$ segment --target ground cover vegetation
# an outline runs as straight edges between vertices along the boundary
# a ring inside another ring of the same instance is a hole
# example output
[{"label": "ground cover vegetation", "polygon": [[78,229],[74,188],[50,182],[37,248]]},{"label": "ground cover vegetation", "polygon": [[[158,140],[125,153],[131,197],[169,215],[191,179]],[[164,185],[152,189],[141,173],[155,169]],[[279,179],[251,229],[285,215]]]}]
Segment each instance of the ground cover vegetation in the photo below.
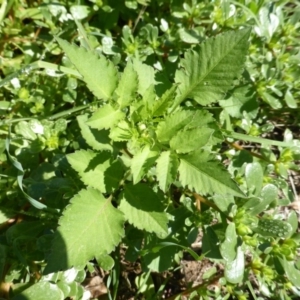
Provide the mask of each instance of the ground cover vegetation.
[{"label": "ground cover vegetation", "polygon": [[299,169],[300,147],[299,135],[300,57],[299,47],[300,7],[298,1],[230,0],[201,1],[153,0],[110,1],[106,0],[68,1],[2,0],[0,10],[0,52],[1,58],[0,125],[0,253],[1,299],[55,300],[70,299],[300,299],[300,272],[298,218]]}]

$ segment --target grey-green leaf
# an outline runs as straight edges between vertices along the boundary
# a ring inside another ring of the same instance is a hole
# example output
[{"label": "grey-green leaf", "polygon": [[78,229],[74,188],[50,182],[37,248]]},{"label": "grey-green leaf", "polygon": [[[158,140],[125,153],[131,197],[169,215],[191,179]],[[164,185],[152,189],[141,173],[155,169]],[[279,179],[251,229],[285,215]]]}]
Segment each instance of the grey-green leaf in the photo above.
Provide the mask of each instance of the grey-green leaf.
[{"label": "grey-green leaf", "polygon": [[13,300],[23,300],[27,299],[42,300],[62,300],[64,299],[64,295],[57,285],[46,281],[43,281],[36,283],[31,286],[20,294],[13,297]]},{"label": "grey-green leaf", "polygon": [[225,235],[225,239],[223,243],[222,243],[220,247],[220,251],[222,256],[225,260],[227,262],[231,262],[236,258],[237,254],[237,237],[235,225],[234,223],[230,223],[227,227]]},{"label": "grey-green leaf", "polygon": [[236,284],[240,283],[243,279],[244,274],[245,262],[244,253],[241,248],[241,246],[240,245],[237,249],[237,254],[235,260],[231,261],[228,261],[225,266],[225,278],[231,283]]}]

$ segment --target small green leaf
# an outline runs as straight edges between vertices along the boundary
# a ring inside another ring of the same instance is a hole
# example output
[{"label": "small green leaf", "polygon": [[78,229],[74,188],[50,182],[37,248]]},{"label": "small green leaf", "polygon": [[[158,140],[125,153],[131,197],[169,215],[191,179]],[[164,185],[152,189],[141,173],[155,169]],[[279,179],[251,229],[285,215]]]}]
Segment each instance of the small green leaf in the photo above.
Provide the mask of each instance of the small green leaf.
[{"label": "small green leaf", "polygon": [[116,68],[112,62],[107,60],[104,56],[100,56],[91,51],[87,51],[83,48],[73,45],[57,37],[56,39],[71,61],[82,76],[88,88],[92,91],[94,95],[100,99],[107,100],[111,97],[113,93],[117,86],[118,77]]},{"label": "small green leaf", "polygon": [[268,219],[260,219],[258,225],[254,230],[256,232],[263,236],[269,237],[284,238],[288,236],[289,236],[292,231],[292,226],[288,223],[280,220]]},{"label": "small green leaf", "polygon": [[293,285],[299,289],[300,289],[300,284],[299,280],[300,276],[300,271],[295,268],[294,262],[290,261],[288,261],[284,258],[279,258],[280,261],[283,266],[287,277]]},{"label": "small green leaf", "polygon": [[48,299],[46,300],[62,300],[64,299],[64,295],[57,285],[46,281],[42,282],[39,282],[34,284],[20,294],[13,297],[13,300],[23,300],[27,299],[42,300]]},{"label": "small green leaf", "polygon": [[119,122],[112,128],[111,128],[109,136],[112,140],[117,142],[131,140],[129,139],[133,136],[132,135],[131,129],[129,123],[125,120],[123,120]]},{"label": "small green leaf", "polygon": [[120,241],[124,234],[124,216],[120,211],[113,207],[110,199],[105,199],[99,191],[91,188],[81,191],[71,199],[71,204],[65,210],[59,221],[60,225],[56,231],[52,246],[52,251],[48,259],[48,263],[44,272],[46,274],[73,267],[82,267],[90,260],[102,254],[110,253]]},{"label": "small green leaf", "polygon": [[168,151],[163,151],[160,155],[156,162],[157,162],[156,172],[157,174],[157,179],[159,183],[159,186],[165,193],[169,187],[171,183],[175,181],[177,175],[179,163],[178,159],[172,152]]},{"label": "small green leaf", "polygon": [[298,217],[295,211],[291,211],[288,216],[287,221],[291,226],[292,229],[289,236],[293,235],[297,230],[298,228]]},{"label": "small green leaf", "polygon": [[230,283],[237,284],[242,282],[244,275],[245,262],[244,253],[241,248],[241,246],[240,245],[237,249],[237,254],[235,260],[231,261],[228,261],[225,266],[225,273],[224,273],[226,280],[230,282]]},{"label": "small green leaf", "polygon": [[170,143],[170,147],[178,153],[186,153],[197,150],[204,146],[209,142],[210,138],[214,131],[213,129],[202,127],[204,128],[196,128],[189,130],[180,131],[171,139]]},{"label": "small green leaf", "polygon": [[107,129],[113,127],[114,125],[125,117],[125,115],[122,111],[118,110],[115,110],[111,105],[107,104],[96,111],[90,119],[88,119],[87,124],[93,128],[95,128],[99,130],[102,129],[106,128]]},{"label": "small green leaf", "polygon": [[228,172],[224,168],[218,161],[212,159],[207,152],[202,151],[198,151],[187,155],[180,155],[180,164],[179,168],[180,180],[183,185],[188,187],[203,195],[208,194],[227,194],[242,197],[245,195],[240,190],[236,184],[231,178]]},{"label": "small green leaf", "polygon": [[20,121],[15,127],[15,132],[20,135],[26,139],[33,140],[37,139],[37,136],[30,127],[28,123],[29,122],[24,121]]},{"label": "small green leaf", "polygon": [[131,165],[131,171],[133,175],[133,182],[134,184],[138,183],[150,168],[152,166],[153,166],[158,155],[158,153],[156,150],[152,150],[147,144],[145,147],[132,158]]},{"label": "small green leaf", "polygon": [[272,184],[268,184],[264,186],[261,192],[261,199],[260,203],[259,203],[253,207],[251,207],[251,211],[250,211],[252,215],[256,215],[264,211],[269,205],[271,203],[277,199],[278,197],[278,188]]},{"label": "small green leaf", "polygon": [[99,265],[103,270],[108,271],[112,269],[113,268],[115,263],[113,258],[110,255],[104,254],[97,256],[96,259]]},{"label": "small green leaf", "polygon": [[245,177],[247,184],[248,188],[253,194],[255,196],[259,195],[261,191],[263,183],[263,170],[260,163],[256,162],[251,163],[247,164],[245,171]]},{"label": "small green leaf", "polygon": [[224,258],[226,262],[230,262],[234,261],[237,255],[237,237],[235,225],[234,223],[230,223],[227,227],[225,235],[225,241],[221,244],[220,249],[221,254],[223,258]]},{"label": "small green leaf", "polygon": [[125,186],[125,190],[121,196],[121,202],[119,208],[124,214],[129,222],[139,229],[144,230],[156,233],[160,238],[165,237],[168,233],[168,218],[165,212],[162,204],[156,193],[149,187],[147,185],[139,183],[135,185],[129,184]]},{"label": "small green leaf", "polygon": [[118,96],[118,100],[117,101],[119,104],[121,109],[127,106],[133,101],[135,100],[135,93],[137,92],[138,84],[138,77],[136,72],[133,68],[132,63],[129,61],[126,66],[123,73],[122,74],[117,88],[115,92]]}]

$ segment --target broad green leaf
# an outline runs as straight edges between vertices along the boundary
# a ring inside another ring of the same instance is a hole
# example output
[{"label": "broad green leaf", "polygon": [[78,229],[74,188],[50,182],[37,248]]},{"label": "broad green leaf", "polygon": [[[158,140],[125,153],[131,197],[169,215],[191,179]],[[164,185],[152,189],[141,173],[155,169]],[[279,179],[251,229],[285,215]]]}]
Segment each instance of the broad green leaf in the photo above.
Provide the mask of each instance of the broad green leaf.
[{"label": "broad green leaf", "polygon": [[133,177],[133,182],[134,184],[138,183],[154,163],[158,155],[158,153],[156,150],[152,150],[147,144],[145,147],[132,158],[131,165],[131,170]]},{"label": "broad green leaf", "polygon": [[214,131],[213,129],[202,127],[204,128],[195,128],[190,130],[180,131],[171,139],[170,143],[170,147],[178,153],[187,153],[196,150],[198,150],[209,142],[210,138]]},{"label": "broad green leaf", "polygon": [[134,59],[133,62],[133,67],[136,72],[137,72],[138,76],[138,93],[141,95],[143,95],[145,91],[149,88],[150,85],[155,85],[156,81],[155,80],[155,73],[153,68],[147,65],[142,63],[140,60],[136,59]]},{"label": "broad green leaf", "polygon": [[156,194],[151,188],[144,184],[139,184],[134,185],[130,184],[125,186],[125,189],[121,196],[121,202],[119,208],[124,214],[129,222],[139,229],[144,230],[156,233],[160,238],[165,237],[168,233],[167,222],[168,224],[168,218],[165,212],[161,201]]},{"label": "broad green leaf", "polygon": [[178,158],[172,152],[168,151],[163,151],[160,155],[156,162],[157,162],[156,171],[157,175],[157,179],[159,183],[159,186],[165,193],[169,187],[171,183],[175,181],[177,175],[179,163]]},{"label": "broad green leaf", "polygon": [[195,113],[194,111],[188,110],[182,110],[167,116],[165,121],[159,123],[156,133],[158,139],[161,143],[168,144],[172,137],[181,129],[191,122],[192,118]]},{"label": "broad green leaf", "polygon": [[34,284],[20,294],[12,298],[14,300],[32,300],[30,299],[39,300],[62,300],[65,298],[63,293],[61,289],[55,284],[50,283],[50,282],[45,281],[43,282],[38,282]]},{"label": "broad green leaf", "polygon": [[124,234],[124,215],[112,205],[110,199],[105,199],[101,193],[97,190],[92,188],[81,190],[81,191],[71,199],[71,204],[65,210],[59,222],[59,226],[55,234],[52,246],[52,251],[48,259],[48,263],[44,272],[46,274],[73,267],[82,267],[90,260],[102,254],[110,253],[120,241]]},{"label": "broad green leaf", "polygon": [[263,170],[261,164],[257,162],[252,162],[254,163],[248,163],[246,166],[245,173],[245,177],[248,188],[251,193],[255,196],[259,195],[261,191],[263,183],[263,175],[264,177]]},{"label": "broad green leaf", "polygon": [[123,170],[122,166],[119,161],[112,162],[111,155],[109,152],[95,152],[91,150],[80,150],[73,153],[67,155],[67,161],[71,164],[72,168],[76,170],[80,176],[82,181],[88,186],[93,187],[98,189],[103,193],[112,191],[117,188],[119,183],[123,176]]},{"label": "broad green leaf", "polygon": [[91,128],[86,124],[88,117],[85,113],[85,115],[81,115],[77,117],[77,119],[81,132],[82,136],[85,140],[87,144],[93,148],[95,150],[108,150],[112,152],[113,148],[110,144],[109,131],[104,129],[100,130]]},{"label": "broad green leaf", "polygon": [[221,244],[220,249],[221,254],[223,258],[224,258],[226,262],[231,262],[236,258],[237,252],[237,237],[235,225],[234,223],[230,223],[227,227],[225,235],[225,241]]},{"label": "broad green leaf", "polygon": [[227,281],[231,283],[236,284],[240,283],[243,279],[244,275],[245,262],[244,253],[241,248],[241,246],[240,245],[237,249],[236,259],[232,261],[228,261],[225,266],[225,270],[224,274]]},{"label": "broad green leaf", "polygon": [[118,99],[117,101],[119,104],[121,109],[127,106],[134,100],[135,100],[135,93],[137,92],[138,84],[138,77],[136,71],[134,70],[131,62],[128,62],[121,76],[118,86],[116,90],[116,94],[118,95]]},{"label": "broad green leaf", "polygon": [[116,110],[110,105],[108,104],[100,108],[94,113],[92,117],[88,119],[87,124],[93,128],[95,128],[99,130],[102,129],[106,128],[106,129],[110,128],[125,117],[125,115],[122,111],[118,110]]},{"label": "broad green leaf", "polygon": [[88,51],[82,47],[78,47],[67,42],[59,38],[56,38],[60,45],[76,68],[83,77],[83,79],[89,88],[97,98],[105,100],[109,100],[117,86],[118,77],[116,68],[112,62],[107,60],[104,56],[100,56],[92,51]]},{"label": "broad green leaf", "polygon": [[202,151],[198,151],[192,154],[184,155],[180,156],[180,164],[179,168],[180,180],[183,186],[187,186],[191,189],[193,189],[198,193],[203,195],[208,194],[227,194],[242,197],[244,197],[244,195],[240,190],[236,184],[231,178],[229,174],[219,162],[210,158],[206,152]]},{"label": "broad green leaf", "polygon": [[180,62],[182,69],[178,70],[175,75],[175,82],[178,83],[178,96],[175,102],[175,107],[179,105],[184,99],[189,98],[195,99],[199,104],[204,105],[214,102],[223,98],[225,92],[230,89],[233,82],[241,73],[246,57],[248,46],[248,38],[251,31],[248,28],[237,31],[228,31],[213,38],[211,38],[202,43],[198,51],[190,50],[186,52],[184,58]]},{"label": "broad green leaf", "polygon": [[174,101],[174,98],[177,87],[177,85],[174,85],[164,93],[161,98],[156,101],[152,109],[152,115],[155,116],[159,116],[164,115],[170,105],[171,102]]}]

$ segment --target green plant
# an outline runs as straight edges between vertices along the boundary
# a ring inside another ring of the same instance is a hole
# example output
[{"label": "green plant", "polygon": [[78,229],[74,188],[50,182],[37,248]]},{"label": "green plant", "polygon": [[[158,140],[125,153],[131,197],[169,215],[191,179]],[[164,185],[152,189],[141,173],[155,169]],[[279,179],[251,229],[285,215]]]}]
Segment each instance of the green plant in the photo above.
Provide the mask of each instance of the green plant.
[{"label": "green plant", "polygon": [[[168,20],[160,18],[160,24],[150,24],[151,15],[144,11],[147,24],[121,27],[118,40],[111,37],[113,25],[109,23],[101,26],[110,32],[98,39],[99,28],[88,25],[82,26],[80,21],[95,15],[104,17],[111,13],[112,4],[95,2],[92,9],[87,5],[70,5],[80,37],[80,47],[58,37],[51,39],[53,53],[62,56],[62,65],[22,58],[27,65],[2,81],[6,89],[4,93],[13,97],[11,102],[1,101],[1,109],[9,114],[2,120],[1,191],[2,232],[0,249],[3,258],[0,265],[4,282],[13,283],[13,298],[42,299],[44,291],[55,290],[49,299],[82,298],[85,291],[79,283],[84,281],[87,272],[99,268],[107,272],[106,281],[109,297],[116,300],[120,287],[120,252],[129,262],[139,260],[144,272],[135,278],[136,293],[148,299],[161,296],[166,283],[156,287],[150,273],[173,270],[186,251],[196,260],[209,259],[212,264],[203,282],[184,291],[192,298],[239,299],[266,297],[276,299],[278,293],[282,299],[299,295],[298,226],[296,213],[292,210],[286,219],[281,213],[281,207],[290,204],[294,198],[286,181],[290,169],[298,171],[299,141],[286,129],[283,142],[259,137],[273,131],[264,114],[269,117],[284,105],[296,108],[297,81],[288,84],[274,73],[274,65],[287,53],[284,49],[266,50],[265,45],[273,49],[274,38],[285,38],[287,27],[297,37],[298,20],[283,22],[281,33],[267,19],[284,20],[284,4],[275,9],[252,1],[249,5],[231,1],[217,1],[212,4],[186,3],[182,6],[174,2],[165,4],[160,1],[146,3],[153,10],[169,6],[171,14]],[[59,12],[48,5],[38,20],[47,20],[45,27],[53,34],[60,22],[75,31],[75,24],[69,19],[64,5],[59,5]],[[125,5],[114,6],[114,14],[130,17],[140,1],[127,1]],[[260,151],[248,151],[236,143],[235,139],[263,145]],[[203,236],[200,256],[190,248],[199,233]],[[219,282],[214,292],[207,289],[213,282]],[[209,16],[214,16],[206,26],[199,26]],[[217,273],[214,263],[221,265],[224,271]],[[256,35],[250,34],[254,19]],[[269,146],[277,146],[279,150],[276,154]],[[228,162],[227,169],[222,164],[226,158]],[[53,77],[45,76],[41,68]],[[259,107],[256,98],[264,103]]]}]

